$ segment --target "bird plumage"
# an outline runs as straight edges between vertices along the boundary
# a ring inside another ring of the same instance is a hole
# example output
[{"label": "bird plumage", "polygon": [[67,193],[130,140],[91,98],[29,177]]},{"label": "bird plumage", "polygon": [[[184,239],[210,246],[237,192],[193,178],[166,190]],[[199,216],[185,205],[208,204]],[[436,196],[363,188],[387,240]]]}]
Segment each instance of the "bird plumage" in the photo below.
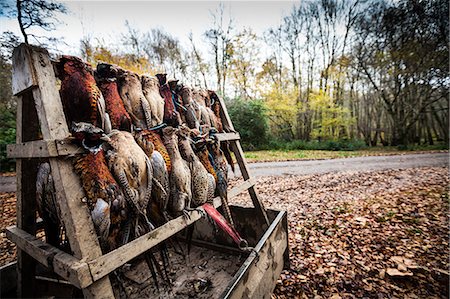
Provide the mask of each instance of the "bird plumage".
[{"label": "bird plumage", "polygon": [[116,129],[131,132],[131,119],[127,111],[119,94],[116,79],[99,79],[97,81],[100,89],[105,100],[106,108],[106,112],[108,113],[111,123],[112,129]]},{"label": "bird plumage", "polygon": [[44,222],[44,229],[46,238],[46,242],[60,248],[63,226],[56,203],[56,192],[49,162],[45,162],[40,165],[37,172],[36,189],[36,197],[38,213]]},{"label": "bird plumage", "polygon": [[122,229],[128,215],[126,205],[125,198],[121,188],[109,170],[104,151],[101,145],[102,142],[97,135],[103,133],[97,128],[92,128],[87,124],[77,124],[72,127],[77,141],[90,149],[86,154],[83,154],[74,159],[74,169],[79,176],[86,195],[86,202],[91,214],[96,231],[100,239],[100,243],[105,251],[113,250],[123,244],[125,237],[122,233]]},{"label": "bird plumage", "polygon": [[190,207],[190,202],[192,198],[191,183],[191,174],[186,161],[182,159],[178,145],[178,138],[176,134],[176,130],[172,127],[167,127],[163,129],[163,139],[171,160],[172,168],[169,178],[170,186],[170,194],[168,207],[173,216],[177,216],[186,209]]},{"label": "bird plumage", "polygon": [[190,135],[190,129],[186,127],[181,127],[179,130],[179,146],[181,155],[186,162],[187,160],[190,170],[192,179],[191,180],[192,199],[191,203],[191,207],[194,208],[199,206],[207,202],[208,198],[209,174],[199,159],[195,154],[191,146]]},{"label": "bird plumage", "polygon": [[141,81],[139,75],[130,71],[121,72],[118,76],[117,81],[120,96],[122,99],[125,107],[131,118],[134,125],[139,128],[143,129],[147,129],[151,121],[151,116],[150,107],[147,100],[144,95],[142,89]]},{"label": "bird plumage", "polygon": [[97,86],[93,74],[93,70],[89,64],[74,56],[62,56],[57,64],[58,76],[61,80],[61,84],[60,93],[65,115],[69,126],[74,122],[87,122],[101,128],[109,127],[104,121],[107,120],[105,102],[103,96],[100,90]]},{"label": "bird plumage", "polygon": [[141,77],[141,81],[143,93],[149,104],[151,115],[150,127],[156,126],[162,123],[164,115],[164,100],[159,92],[160,88],[158,78],[144,75]]}]

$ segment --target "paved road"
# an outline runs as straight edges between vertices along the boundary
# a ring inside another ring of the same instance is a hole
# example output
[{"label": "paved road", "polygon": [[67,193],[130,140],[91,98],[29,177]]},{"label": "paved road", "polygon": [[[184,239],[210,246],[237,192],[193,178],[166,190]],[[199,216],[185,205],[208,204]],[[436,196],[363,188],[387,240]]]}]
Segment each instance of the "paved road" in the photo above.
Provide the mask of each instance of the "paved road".
[{"label": "paved road", "polygon": [[[386,156],[376,156],[336,159],[324,160],[299,161],[279,162],[249,163],[250,172],[252,176],[271,176],[294,175],[303,175],[347,171],[373,171],[387,169],[399,169],[419,167],[445,166],[449,167],[449,157],[448,153],[434,153],[432,154],[414,154]],[[15,177],[0,177],[0,192],[15,192]],[[240,175],[238,170],[236,176]]]},{"label": "paved road", "polygon": [[[249,163],[250,173],[253,176],[271,176],[294,175],[305,175],[335,172],[354,171],[372,171],[388,169],[399,169],[421,167],[449,166],[449,153],[433,153],[431,154],[413,154],[403,155],[381,156],[375,156],[335,159],[323,160],[299,161],[277,162]],[[240,172],[237,172],[236,176],[240,176]]]}]

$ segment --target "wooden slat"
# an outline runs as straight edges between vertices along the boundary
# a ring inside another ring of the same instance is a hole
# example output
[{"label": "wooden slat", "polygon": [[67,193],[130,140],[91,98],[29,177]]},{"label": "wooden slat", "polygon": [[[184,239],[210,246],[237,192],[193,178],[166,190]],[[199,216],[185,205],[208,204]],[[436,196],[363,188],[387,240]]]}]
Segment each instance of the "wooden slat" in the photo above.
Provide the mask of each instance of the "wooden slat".
[{"label": "wooden slat", "polygon": [[170,237],[177,233],[198,220],[202,217],[200,212],[196,210],[189,212],[189,218],[182,216],[170,221],[162,226],[120,247],[119,248],[96,259],[88,262],[94,281],[99,279],[107,275],[130,260],[140,255]]},{"label": "wooden slat", "polygon": [[[240,141],[236,141],[231,143],[231,148],[234,153],[242,174],[244,181],[250,179],[250,175],[249,171],[244,155],[242,148],[239,142]],[[270,224],[267,214],[262,202],[259,197],[255,188],[253,186],[248,189],[248,191],[254,205],[256,211],[261,219],[263,219],[265,224],[267,229]]]},{"label": "wooden slat", "polygon": [[[36,231],[36,203],[35,198],[36,192],[37,160],[16,160],[16,210],[17,226],[34,235]],[[16,133],[16,143],[37,139],[39,129],[37,125],[37,115],[33,99],[29,91],[17,96]],[[17,264],[18,270],[17,293],[18,297],[29,297],[33,295],[33,291],[35,281],[34,276],[36,263],[28,254],[18,249],[17,254]]]},{"label": "wooden slat", "polygon": [[[231,141],[231,148],[234,153],[242,174],[244,180],[250,179],[250,175],[249,170],[247,164],[245,160],[244,154],[241,146],[239,140]],[[270,224],[267,215],[266,211],[259,197],[255,188],[251,186],[248,191],[258,215],[266,224],[266,228],[268,228]],[[219,102],[221,107],[220,112],[222,120],[224,127],[234,131],[234,127],[230,118],[225,104],[223,100],[219,96]]]},{"label": "wooden slat", "polygon": [[279,213],[248,257],[235,275],[225,291],[221,294],[220,298],[265,298],[269,299],[283,268],[284,253],[288,245],[287,233],[282,223],[284,218],[286,218],[286,212],[279,212]]},{"label": "wooden slat", "polygon": [[[140,255],[170,237],[174,235],[188,226],[199,220],[202,216],[200,212],[195,210],[190,212],[189,213],[190,217],[181,216],[172,220],[160,227],[122,246],[117,249],[102,256],[92,261],[88,262],[94,281],[105,276],[132,259]],[[229,191],[229,199],[244,191],[254,185],[254,180],[249,180]],[[217,209],[221,204],[221,201],[219,197],[214,199],[214,205]]]},{"label": "wooden slat", "polygon": [[11,226],[6,229],[7,237],[17,245],[20,249],[24,251],[40,263],[48,268],[52,269],[57,274],[69,281],[74,285],[81,288],[92,284],[92,278],[90,274],[88,266],[85,262],[81,262],[69,254],[62,251],[48,244],[15,226]]},{"label": "wooden slat", "polygon": [[12,81],[12,90],[14,95],[17,95],[28,90],[32,87],[37,85],[35,72],[30,60],[28,59],[29,55],[28,47],[19,47],[14,50],[13,59],[12,70],[13,74]]},{"label": "wooden slat", "polygon": [[234,133],[221,133],[215,134],[215,135],[220,142],[225,141],[233,141],[241,139],[239,133],[235,132],[237,133],[232,132]]},{"label": "wooden slat", "polygon": [[85,152],[84,149],[72,143],[72,138],[68,138],[61,140],[38,140],[29,142],[25,142],[20,144],[11,144],[7,146],[7,154],[8,158],[25,158],[29,159],[34,158],[48,158],[62,156],[70,156],[80,154]]},{"label": "wooden slat", "polygon": [[[93,224],[88,209],[83,203],[84,193],[78,177],[74,172],[71,160],[51,158],[49,159],[56,190],[57,202],[70,244],[76,258],[86,260],[92,260],[102,255]],[[23,44],[17,49],[25,49],[29,53],[23,58],[29,60],[35,75],[37,87],[33,89],[33,95],[38,113],[43,140],[55,140],[68,138],[70,134],[67,125],[57,86],[54,70],[49,58],[48,52],[44,49],[28,46]],[[89,288],[83,289],[84,297],[93,298],[115,297],[108,276],[93,284]]]},{"label": "wooden slat", "polygon": [[242,192],[254,186],[256,181],[254,178],[250,178],[250,179],[244,181],[244,182],[232,189],[228,192],[228,196],[230,199],[236,196]]}]

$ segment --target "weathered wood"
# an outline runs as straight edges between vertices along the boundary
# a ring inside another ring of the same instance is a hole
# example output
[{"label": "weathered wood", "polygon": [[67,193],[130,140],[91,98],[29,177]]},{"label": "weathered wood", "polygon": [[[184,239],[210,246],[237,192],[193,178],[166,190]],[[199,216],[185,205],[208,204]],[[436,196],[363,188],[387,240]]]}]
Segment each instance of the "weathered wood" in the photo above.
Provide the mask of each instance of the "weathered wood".
[{"label": "weathered wood", "polygon": [[13,294],[17,289],[17,262],[12,262],[10,263],[0,267],[0,296],[1,298],[5,298],[10,297],[7,295]]},{"label": "weathered wood", "polygon": [[287,234],[282,224],[283,220],[286,216],[286,212],[279,212],[277,216],[261,239],[255,247],[253,252],[249,256],[234,277],[227,288],[220,297],[223,298],[271,298],[271,294],[281,272],[283,268],[284,253],[288,245]]},{"label": "weathered wood", "polygon": [[184,215],[172,220],[150,232],[122,246],[115,250],[93,260],[88,262],[94,281],[99,279],[107,275],[130,260],[140,255],[170,237],[177,233],[201,218],[203,216],[199,211],[195,210],[189,212],[189,217],[184,216]]},{"label": "weathered wood", "polygon": [[242,192],[248,189],[253,187],[255,185],[255,181],[257,181],[253,178],[249,178],[242,183],[232,189],[228,192],[228,197],[231,198],[235,197],[236,196]]},{"label": "weathered wood", "polygon": [[[242,174],[244,180],[249,180],[250,176],[247,164],[245,160],[244,154],[241,146],[239,140],[235,140],[231,142],[231,148],[234,153]],[[253,203],[255,207],[259,217],[265,221],[267,227],[270,225],[264,206],[259,197],[255,188],[251,186],[248,190]],[[220,108],[220,113],[224,128],[226,127],[234,132],[234,127],[230,118],[225,104],[223,99],[219,98]]]},{"label": "weathered wood", "polygon": [[13,95],[17,95],[28,90],[32,87],[37,85],[35,72],[30,60],[28,59],[29,55],[29,47],[23,44],[14,50],[12,60],[13,61],[12,68],[13,75],[12,80],[12,87]]},{"label": "weathered wood", "polygon": [[[34,235],[36,231],[36,204],[35,199],[36,191],[37,161],[25,160],[17,160],[16,163],[16,210],[17,226]],[[26,92],[17,97],[16,143],[37,139],[39,130],[37,123],[37,114],[34,105],[33,99],[30,92]],[[35,283],[34,274],[36,263],[27,253],[17,250],[18,283],[17,292],[18,297],[27,297],[32,296],[32,290]]]},{"label": "weathered wood", "polygon": [[47,158],[63,156],[70,156],[80,154],[85,152],[84,149],[72,143],[73,138],[68,138],[60,140],[38,140],[29,142],[25,142],[20,144],[11,144],[7,146],[7,154],[8,158],[25,158],[29,159],[36,158]]},{"label": "weathered wood", "polygon": [[7,237],[12,241],[22,250],[46,267],[53,270],[54,272],[70,282],[77,287],[82,288],[88,286],[93,283],[88,266],[85,262],[81,262],[70,254],[64,252],[57,248],[48,244],[15,226],[11,226],[6,229]]},{"label": "weathered wood", "polygon": [[[250,174],[248,168],[241,145],[240,146],[239,140],[235,142],[231,142],[231,148],[234,153],[242,174],[244,180],[248,180],[250,178]],[[269,222],[266,211],[261,200],[260,199],[255,188],[251,186],[248,190],[256,211],[261,219],[263,219],[267,227],[269,226]]]},{"label": "weathered wood", "polygon": [[[88,209],[83,203],[84,193],[78,177],[73,170],[72,161],[54,158],[49,159],[55,185],[57,202],[70,244],[76,258],[86,260],[92,260],[102,255],[95,231]],[[22,45],[18,48],[26,47],[28,52],[23,58],[30,64],[35,76],[36,86],[32,91],[38,113],[43,140],[55,140],[68,138],[70,134],[68,129],[61,102],[54,72],[48,53],[45,49]],[[88,288],[83,290],[85,297],[94,298],[114,297],[113,291],[108,276],[93,284]]]},{"label": "weathered wood", "polygon": [[239,133],[235,132],[232,133],[221,133],[215,134],[216,138],[221,142],[226,141],[233,141],[241,139]]}]

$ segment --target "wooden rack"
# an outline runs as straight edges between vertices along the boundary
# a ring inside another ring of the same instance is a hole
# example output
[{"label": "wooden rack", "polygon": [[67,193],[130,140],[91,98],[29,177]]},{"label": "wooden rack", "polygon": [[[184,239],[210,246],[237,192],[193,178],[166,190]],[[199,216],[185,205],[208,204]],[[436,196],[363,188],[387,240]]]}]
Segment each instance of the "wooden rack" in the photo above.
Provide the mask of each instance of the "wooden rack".
[{"label": "wooden rack", "polygon": [[[197,211],[191,211],[189,219],[181,216],[107,254],[102,254],[88,209],[83,202],[85,195],[79,179],[74,170],[69,156],[80,154],[84,151],[70,142],[70,134],[63,111],[54,70],[47,50],[23,44],[13,51],[13,93],[17,98],[17,120],[16,143],[8,146],[8,157],[16,158],[17,196],[17,225],[7,228],[7,237],[17,245],[18,288],[18,298],[33,297],[36,261],[45,266],[81,290],[86,298],[113,298],[114,294],[108,274],[200,219],[202,215]],[[49,159],[56,191],[58,205],[73,255],[64,252],[44,242],[36,236],[36,204],[35,200],[37,168],[42,159]],[[254,181],[250,176],[240,143],[239,133],[223,133],[217,135],[220,141],[229,141],[244,179],[243,183],[229,191],[230,199],[243,191],[248,190],[260,221],[270,227],[266,211],[258,197]],[[224,102],[220,100],[222,121],[224,125],[234,130]],[[220,206],[220,199],[216,198],[213,203],[216,207]]]}]

